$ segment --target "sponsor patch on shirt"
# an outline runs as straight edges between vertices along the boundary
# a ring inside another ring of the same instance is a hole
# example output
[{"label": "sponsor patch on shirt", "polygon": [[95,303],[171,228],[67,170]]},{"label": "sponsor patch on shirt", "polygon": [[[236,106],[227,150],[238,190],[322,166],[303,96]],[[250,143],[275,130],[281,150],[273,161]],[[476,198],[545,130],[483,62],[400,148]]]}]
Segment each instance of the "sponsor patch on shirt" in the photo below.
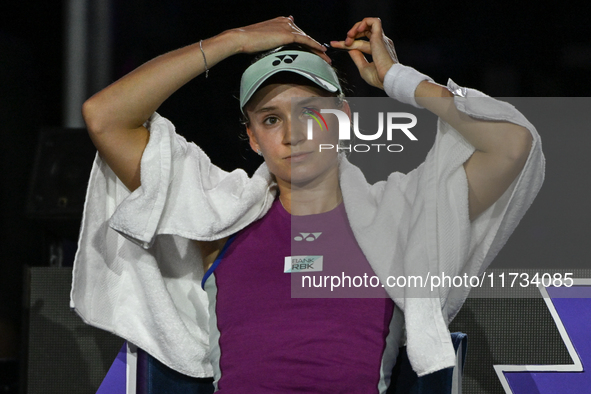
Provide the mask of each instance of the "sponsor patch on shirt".
[{"label": "sponsor patch on shirt", "polygon": [[322,271],[323,263],[323,256],[286,256],[284,266],[284,273],[301,272],[315,272]]}]

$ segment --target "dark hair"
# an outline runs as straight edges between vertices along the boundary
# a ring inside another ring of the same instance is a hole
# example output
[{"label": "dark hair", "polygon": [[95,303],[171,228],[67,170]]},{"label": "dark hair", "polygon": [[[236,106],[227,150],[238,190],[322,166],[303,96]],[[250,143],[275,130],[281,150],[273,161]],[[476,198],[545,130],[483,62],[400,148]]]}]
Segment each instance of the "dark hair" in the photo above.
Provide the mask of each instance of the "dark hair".
[{"label": "dark hair", "polygon": [[291,43],[286,45],[280,46],[270,50],[258,53],[253,56],[251,60],[251,65],[264,58],[277,52],[284,50],[292,50],[306,52],[310,53],[314,53],[309,47],[299,44],[295,43]]}]

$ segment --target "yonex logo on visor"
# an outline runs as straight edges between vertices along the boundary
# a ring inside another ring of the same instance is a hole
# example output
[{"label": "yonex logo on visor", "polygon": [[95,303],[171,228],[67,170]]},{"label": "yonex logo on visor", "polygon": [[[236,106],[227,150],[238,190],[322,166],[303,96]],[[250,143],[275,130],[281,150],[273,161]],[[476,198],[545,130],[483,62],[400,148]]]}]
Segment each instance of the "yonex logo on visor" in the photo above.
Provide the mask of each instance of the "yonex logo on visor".
[{"label": "yonex logo on visor", "polygon": [[294,50],[283,50],[272,54],[259,60],[246,69],[242,76],[240,90],[240,108],[244,113],[244,107],[253,95],[268,78],[280,72],[290,72],[298,74],[306,78],[323,89],[333,93],[342,92],[338,78],[330,65],[323,59],[317,55],[309,52]]},{"label": "yonex logo on visor", "polygon": [[298,56],[299,55],[281,55],[279,56],[274,56],[279,59],[277,60],[275,60],[272,64],[273,66],[277,66],[281,64],[283,62],[287,64],[289,64],[293,63]]}]

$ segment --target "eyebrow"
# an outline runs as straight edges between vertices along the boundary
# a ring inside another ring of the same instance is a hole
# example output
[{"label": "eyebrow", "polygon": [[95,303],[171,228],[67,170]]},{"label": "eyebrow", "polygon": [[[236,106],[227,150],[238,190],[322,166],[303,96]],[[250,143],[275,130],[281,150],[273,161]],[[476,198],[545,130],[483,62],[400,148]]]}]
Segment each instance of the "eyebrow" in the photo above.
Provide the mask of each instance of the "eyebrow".
[{"label": "eyebrow", "polygon": [[[319,99],[325,99],[325,97],[317,96],[310,96],[312,97],[305,98],[297,101],[297,105],[303,106],[316,101]],[[293,100],[292,98],[292,102],[293,104]]]},{"label": "eyebrow", "polygon": [[[311,96],[306,98],[298,99],[298,100],[297,104],[301,106],[306,105],[319,99],[325,99],[328,97],[318,96]],[[276,106],[267,106],[254,111],[252,111],[256,114],[275,111],[278,107]],[[298,98],[292,98],[292,102],[293,100]]]},{"label": "eyebrow", "polygon": [[269,107],[264,107],[259,109],[253,112],[256,114],[266,112],[271,112],[277,109],[277,107],[275,106],[267,106]]}]

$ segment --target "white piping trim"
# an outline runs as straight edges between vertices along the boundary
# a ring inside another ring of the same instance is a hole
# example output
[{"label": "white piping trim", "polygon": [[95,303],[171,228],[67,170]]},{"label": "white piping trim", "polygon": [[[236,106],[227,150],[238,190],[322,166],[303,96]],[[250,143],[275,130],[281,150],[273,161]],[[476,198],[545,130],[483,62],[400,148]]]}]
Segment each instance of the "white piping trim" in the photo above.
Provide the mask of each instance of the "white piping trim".
[{"label": "white piping trim", "polygon": [[137,346],[136,346],[127,342],[126,368],[126,394],[136,394],[137,384]]},{"label": "white piping trim", "polygon": [[[508,382],[503,372],[582,372],[583,368],[582,363],[563,324],[545,287],[540,283],[538,287],[551,314],[562,339],[568,351],[570,356],[574,363],[572,364],[546,365],[493,365],[496,373],[504,389],[506,394],[513,394]],[[573,281],[573,286],[587,286],[591,285],[591,278],[575,278]]]}]

